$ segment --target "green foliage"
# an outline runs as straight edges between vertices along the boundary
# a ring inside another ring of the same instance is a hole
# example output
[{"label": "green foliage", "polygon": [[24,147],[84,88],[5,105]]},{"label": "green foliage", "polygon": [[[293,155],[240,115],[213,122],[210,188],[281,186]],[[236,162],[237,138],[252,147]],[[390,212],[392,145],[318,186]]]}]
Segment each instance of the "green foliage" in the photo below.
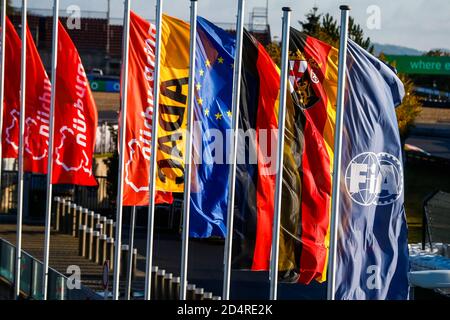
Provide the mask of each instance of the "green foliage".
[{"label": "green foliage", "polygon": [[409,130],[414,123],[415,118],[419,115],[422,109],[422,104],[417,96],[414,92],[414,84],[410,78],[403,74],[399,74],[399,79],[403,82],[405,90],[405,96],[400,106],[396,108],[397,119],[399,126],[400,134],[402,141],[406,141],[405,140],[408,134]]},{"label": "green foliage", "polygon": [[441,50],[442,49],[434,49],[436,50],[431,50],[424,54],[424,56],[430,56],[439,57],[450,56],[450,52]]},{"label": "green foliage", "polygon": [[[302,27],[302,31],[311,36],[321,40],[335,47],[338,47],[339,41],[339,28],[337,20],[332,17],[329,13],[323,14],[318,13],[318,7],[314,7],[306,16],[306,21],[298,21]],[[373,52],[373,46],[369,38],[364,38],[364,32],[361,26],[356,23],[354,19],[350,16],[349,21],[349,37],[369,52]]]},{"label": "green foliage", "polygon": [[306,14],[306,21],[299,21],[302,27],[303,31],[311,36],[316,37],[316,39],[319,35],[321,30],[321,25],[320,20],[322,16],[322,15],[318,13],[318,7],[314,6],[308,14]]},{"label": "green foliage", "polygon": [[265,47],[265,48],[267,52],[272,59],[278,67],[280,67],[281,53],[281,48],[278,43],[273,42],[269,44]]}]

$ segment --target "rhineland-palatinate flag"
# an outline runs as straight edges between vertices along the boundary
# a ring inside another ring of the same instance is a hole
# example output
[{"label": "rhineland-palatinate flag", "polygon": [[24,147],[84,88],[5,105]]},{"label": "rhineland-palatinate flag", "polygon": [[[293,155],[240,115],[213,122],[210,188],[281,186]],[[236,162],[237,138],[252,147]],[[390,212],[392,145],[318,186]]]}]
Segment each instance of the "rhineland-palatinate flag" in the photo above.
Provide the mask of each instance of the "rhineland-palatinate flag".
[{"label": "rhineland-palatinate flag", "polygon": [[70,184],[90,186],[96,186],[97,183],[93,173],[93,156],[95,144],[97,121],[97,110],[85,71],[77,50],[61,22],[59,22],[58,31],[58,61],[56,75],[56,95],[54,141],[54,158],[52,178],[52,184]]},{"label": "rhineland-palatinate flag", "polygon": [[403,84],[392,69],[360,47],[349,39],[348,48],[342,154],[342,166],[340,170],[342,178],[337,254],[336,277],[336,299],[407,299],[409,290],[407,275],[409,268],[408,255],[407,226],[404,207],[402,150],[395,107],[400,104],[404,96]]},{"label": "rhineland-palatinate flag", "polygon": [[[35,45],[30,31],[27,29],[26,85],[25,109],[26,107],[25,118],[24,156],[25,172],[44,173],[47,165],[49,128],[49,117],[50,105],[51,85]],[[3,153],[3,158],[18,158],[20,99],[21,50],[22,43],[13,26],[13,25],[7,17],[6,22],[6,41],[5,63],[6,67],[4,113],[2,141]]]},{"label": "rhineland-palatinate flag", "polygon": [[[131,11],[130,24],[129,63],[128,68],[129,73],[128,86],[126,126],[126,141],[124,181],[123,204],[127,206],[144,206],[149,204],[149,180],[151,149],[153,136],[152,129],[154,103],[153,94],[154,79],[156,30],[154,26]],[[173,199],[170,192],[156,191],[156,203],[171,203]]]},{"label": "rhineland-palatinate flag", "polygon": [[338,50],[325,43],[291,28],[289,50],[289,82],[291,86],[291,95],[302,125],[303,133],[299,138],[303,147],[300,162],[301,182],[300,205],[298,216],[298,223],[295,227],[295,233],[297,237],[292,243],[296,253],[296,259],[299,266],[300,275],[299,282],[308,283],[315,278],[320,282],[324,281],[326,277],[329,242],[329,227],[331,204],[332,168],[333,162],[334,134],[336,107]]}]

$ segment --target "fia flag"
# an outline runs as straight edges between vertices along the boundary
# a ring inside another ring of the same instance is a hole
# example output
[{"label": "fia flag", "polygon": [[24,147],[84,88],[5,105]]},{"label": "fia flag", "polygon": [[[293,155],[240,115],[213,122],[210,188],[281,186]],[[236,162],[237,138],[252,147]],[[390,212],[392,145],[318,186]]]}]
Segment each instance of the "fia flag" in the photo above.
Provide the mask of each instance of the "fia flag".
[{"label": "fia flag", "polygon": [[408,266],[407,227],[404,208],[402,151],[397,120],[394,108],[400,104],[404,95],[404,88],[402,83],[393,71],[386,65],[349,39],[347,63],[347,85],[345,96],[341,175],[343,176],[341,188],[341,197],[337,250],[336,283],[336,299],[408,299],[408,282],[407,278]]}]

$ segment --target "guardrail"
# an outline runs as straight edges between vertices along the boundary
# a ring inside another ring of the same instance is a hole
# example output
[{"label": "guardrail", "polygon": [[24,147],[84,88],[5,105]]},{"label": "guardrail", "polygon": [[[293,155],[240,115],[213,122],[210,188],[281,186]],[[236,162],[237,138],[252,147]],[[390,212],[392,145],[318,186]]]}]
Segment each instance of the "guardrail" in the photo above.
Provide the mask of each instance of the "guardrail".
[{"label": "guardrail", "polygon": [[423,204],[422,240],[422,250],[425,250],[427,239],[431,250],[433,250],[433,243],[435,242],[450,243],[450,235],[448,231],[450,227],[450,220],[448,217],[448,213],[450,209],[450,194],[439,190],[436,190],[430,194],[424,199]]},{"label": "guardrail", "polygon": [[[98,186],[93,187],[66,185],[54,185],[53,189],[55,195],[59,195],[76,202],[79,204],[97,211],[107,211],[111,209],[111,204],[107,190],[107,178],[103,176],[96,176]],[[45,210],[45,203],[41,200],[45,198],[46,190],[46,175],[25,173],[25,209],[24,217],[43,218]],[[15,214],[17,206],[17,171],[3,171],[1,181],[0,206],[0,214]]]},{"label": "guardrail", "polygon": [[[103,265],[108,260],[109,270],[114,272],[114,254],[117,241],[114,238],[116,225],[114,221],[83,207],[59,197],[54,198],[52,226],[55,231],[62,234],[70,235],[74,238],[78,238],[78,255],[98,265]],[[152,282],[151,293],[152,299],[161,300],[179,300],[179,294],[180,278],[171,273],[166,273],[166,270],[162,269],[157,266],[152,266]],[[121,245],[121,260],[119,273],[121,298],[128,289],[127,278],[128,273],[131,272],[131,282],[136,282],[137,264],[137,248],[131,248],[126,244]],[[215,297],[211,292],[207,292],[202,288],[196,288],[195,284],[189,284],[187,292],[187,300],[219,300],[221,297]],[[142,297],[142,292],[136,292],[130,282],[130,297],[137,298]],[[129,263],[130,254],[132,257],[131,270],[126,270]]]},{"label": "guardrail", "polygon": [[[42,299],[42,272],[43,266],[42,262],[33,257],[26,252],[22,250],[21,265],[21,275],[20,288],[21,294],[25,299],[38,300]],[[48,300],[85,300],[100,299],[100,296],[90,289],[80,284],[78,288],[70,288],[67,284],[68,278],[54,269],[49,268],[48,277]],[[14,283],[14,273],[16,249],[14,245],[4,239],[0,239],[0,280],[1,280],[12,287]]]}]

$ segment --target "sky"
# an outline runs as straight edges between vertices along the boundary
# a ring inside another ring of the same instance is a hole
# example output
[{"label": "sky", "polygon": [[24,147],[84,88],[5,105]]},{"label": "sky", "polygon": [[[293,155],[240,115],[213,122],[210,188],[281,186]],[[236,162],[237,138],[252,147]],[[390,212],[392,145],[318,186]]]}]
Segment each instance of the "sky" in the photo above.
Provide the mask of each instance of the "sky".
[{"label": "sky", "polygon": [[[265,7],[267,2],[269,6],[269,22],[273,36],[280,38],[281,28],[281,8],[286,5],[292,8],[292,26],[300,27],[298,20],[305,20],[305,14],[309,12],[314,5],[318,6],[320,12],[329,13],[338,18],[340,4],[349,4],[352,9],[350,13],[363,28],[366,35],[370,37],[372,41],[382,44],[392,44],[404,46],[424,51],[436,48],[445,48],[450,49],[450,0],[349,0],[345,1],[331,0],[246,0],[245,16],[248,23],[250,14],[254,7]],[[198,0],[198,14],[213,22],[230,23],[235,23],[238,0]],[[70,5],[79,5],[83,17],[83,11],[107,11],[107,0],[60,0],[61,9],[65,9]],[[185,20],[189,20],[189,0],[164,0],[164,12],[168,14]],[[138,14],[149,19],[153,19],[155,14],[155,0],[131,0],[133,10]],[[123,14],[123,0],[111,0],[111,17],[120,19]],[[50,9],[54,0],[28,0],[28,8],[37,8]],[[21,6],[21,0],[13,0],[12,5]]]}]

